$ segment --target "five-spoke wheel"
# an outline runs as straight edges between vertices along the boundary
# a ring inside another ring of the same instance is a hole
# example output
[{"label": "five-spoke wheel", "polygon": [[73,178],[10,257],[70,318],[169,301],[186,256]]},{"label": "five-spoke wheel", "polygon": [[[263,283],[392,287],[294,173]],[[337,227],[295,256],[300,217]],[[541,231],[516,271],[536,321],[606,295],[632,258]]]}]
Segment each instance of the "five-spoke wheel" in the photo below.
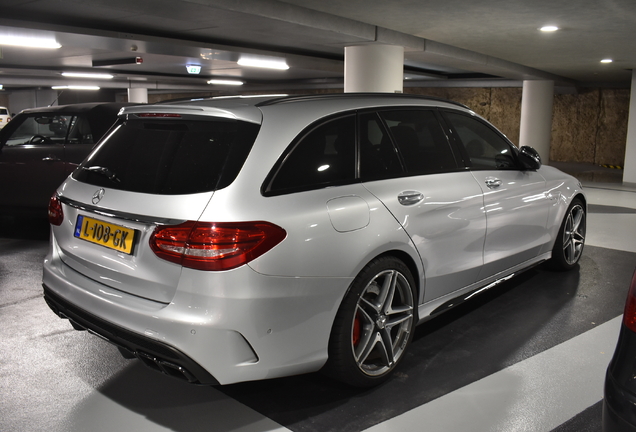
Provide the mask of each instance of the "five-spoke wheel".
[{"label": "five-spoke wheel", "polygon": [[552,267],[562,270],[566,270],[570,269],[576,265],[580,259],[583,251],[585,241],[586,229],[586,214],[583,202],[578,198],[573,200],[568,209],[563,221],[553,248],[551,261]]},{"label": "five-spoke wheel", "polygon": [[353,282],[338,312],[332,332],[329,349],[329,361],[326,368],[327,372],[339,379],[355,386],[367,387],[378,384],[387,378],[402,358],[411,339],[416,318],[414,283],[410,270],[399,259],[392,257],[382,257],[373,261],[363,269]]}]

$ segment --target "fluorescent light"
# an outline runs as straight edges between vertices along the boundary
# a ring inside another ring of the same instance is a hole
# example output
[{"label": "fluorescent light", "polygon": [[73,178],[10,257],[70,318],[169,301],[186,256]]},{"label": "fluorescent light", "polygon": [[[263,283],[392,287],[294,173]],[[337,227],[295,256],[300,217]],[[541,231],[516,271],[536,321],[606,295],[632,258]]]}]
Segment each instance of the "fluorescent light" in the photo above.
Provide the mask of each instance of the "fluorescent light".
[{"label": "fluorescent light", "polygon": [[606,58],[608,59],[604,59],[599,62],[603,63],[612,63],[613,61],[612,59]]},{"label": "fluorescent light", "polygon": [[242,66],[254,67],[284,70],[286,70],[290,68],[284,60],[270,60],[251,58],[241,58],[237,63]]},{"label": "fluorescent light", "polygon": [[84,78],[105,79],[112,79],[114,76],[110,74],[90,73],[68,72],[63,72],[62,75],[66,77]]},{"label": "fluorescent light", "polygon": [[97,86],[81,86],[69,85],[67,86],[52,86],[51,88],[55,90],[63,90],[67,89],[76,90],[98,90],[101,88]]},{"label": "fluorescent light", "polygon": [[560,29],[559,28],[559,27],[552,25],[547,25],[542,27],[539,29],[543,32],[554,32]]},{"label": "fluorescent light", "polygon": [[6,45],[28,47],[38,48],[57,49],[62,46],[54,39],[48,38],[49,39],[41,38],[30,37],[14,36],[0,36],[0,45]]},{"label": "fluorescent light", "polygon": [[224,85],[232,85],[239,86],[244,84],[244,82],[236,80],[230,80],[216,79],[212,79],[206,82],[209,84]]}]

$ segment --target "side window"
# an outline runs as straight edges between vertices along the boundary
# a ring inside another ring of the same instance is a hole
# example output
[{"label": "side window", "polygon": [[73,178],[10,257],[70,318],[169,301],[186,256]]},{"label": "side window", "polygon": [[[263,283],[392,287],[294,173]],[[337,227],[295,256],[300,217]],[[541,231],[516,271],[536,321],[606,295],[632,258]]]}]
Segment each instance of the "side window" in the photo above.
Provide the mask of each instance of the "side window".
[{"label": "side window", "polygon": [[95,144],[89,121],[86,117],[81,115],[73,118],[70,124],[69,128],[68,143],[75,144]]},{"label": "side window", "polygon": [[267,191],[270,195],[324,187],[337,184],[343,184],[355,180],[355,115],[349,115],[322,123],[305,132],[285,157],[275,173]]},{"label": "side window", "polygon": [[472,169],[517,169],[515,158],[511,145],[491,127],[476,119],[465,115],[454,113],[444,112],[444,115],[450,123],[457,134],[469,157]]},{"label": "side window", "polygon": [[381,179],[401,175],[403,172],[403,168],[395,148],[388,133],[376,113],[367,113],[359,115],[360,129],[359,133],[360,151],[360,176],[363,181]]},{"label": "side window", "polygon": [[396,110],[394,111],[381,111],[380,115],[386,124],[403,160],[407,173],[412,174],[427,174],[453,171],[458,168],[452,150],[433,110]]}]

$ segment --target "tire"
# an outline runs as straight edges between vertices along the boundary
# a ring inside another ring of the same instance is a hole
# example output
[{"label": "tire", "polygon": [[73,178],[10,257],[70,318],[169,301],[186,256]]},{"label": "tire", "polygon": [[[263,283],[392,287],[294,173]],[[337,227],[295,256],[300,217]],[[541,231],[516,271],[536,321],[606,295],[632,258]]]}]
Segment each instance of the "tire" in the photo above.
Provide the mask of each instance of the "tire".
[{"label": "tire", "polygon": [[407,266],[397,258],[388,256],[378,258],[370,262],[354,280],[337,313],[332,330],[329,343],[329,358],[324,370],[326,374],[338,380],[357,387],[371,387],[386,381],[404,355],[413,335],[416,318],[415,286],[413,278]]},{"label": "tire", "polygon": [[552,257],[549,263],[551,268],[563,271],[572,269],[577,265],[581,257],[584,247],[586,231],[586,215],[584,203],[580,199],[575,198],[570,205],[563,220],[552,251]]}]

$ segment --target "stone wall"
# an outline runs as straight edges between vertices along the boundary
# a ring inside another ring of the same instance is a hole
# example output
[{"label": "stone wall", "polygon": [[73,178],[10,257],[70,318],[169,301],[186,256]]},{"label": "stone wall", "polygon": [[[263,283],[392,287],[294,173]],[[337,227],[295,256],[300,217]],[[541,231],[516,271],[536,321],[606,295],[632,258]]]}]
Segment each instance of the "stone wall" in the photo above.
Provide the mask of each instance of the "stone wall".
[{"label": "stone wall", "polygon": [[[630,89],[580,89],[577,94],[555,94],[554,101],[550,160],[562,162],[577,162],[623,166],[624,161],[630,93]],[[420,88],[406,87],[404,93],[432,96],[455,101],[465,105],[492,123],[517,145],[519,140],[522,88]],[[189,96],[185,94],[161,95],[149,95],[149,102],[157,102],[163,100]],[[341,93],[337,88],[321,90],[281,92],[290,94],[307,93]],[[206,97],[201,94],[196,97]]]}]

